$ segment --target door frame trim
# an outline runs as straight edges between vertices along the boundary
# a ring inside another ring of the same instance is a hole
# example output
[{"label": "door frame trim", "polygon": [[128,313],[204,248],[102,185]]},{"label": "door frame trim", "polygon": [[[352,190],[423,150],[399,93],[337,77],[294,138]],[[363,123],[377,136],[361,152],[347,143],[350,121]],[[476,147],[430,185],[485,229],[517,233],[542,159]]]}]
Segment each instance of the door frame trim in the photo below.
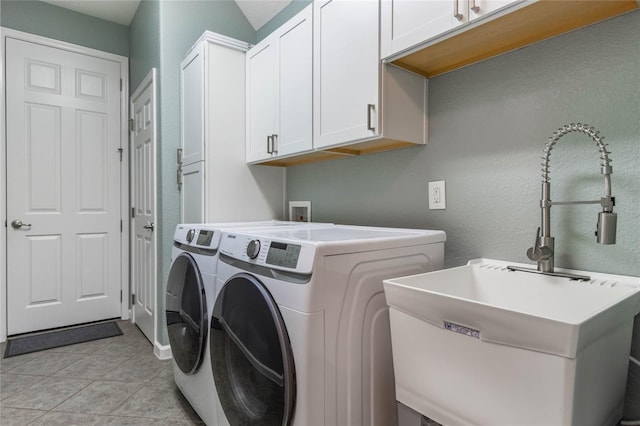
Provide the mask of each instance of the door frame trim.
[{"label": "door frame trim", "polygon": [[[128,99],[130,116],[135,122],[133,101],[151,84],[152,98],[153,121],[152,136],[152,142],[154,154],[153,165],[151,173],[153,178],[153,190],[156,194],[153,205],[153,222],[158,228],[157,175],[157,137],[158,133],[157,120],[157,69],[153,67],[138,86]],[[154,268],[152,268],[153,294],[153,337],[154,353],[159,346],[161,346],[158,338],[158,304],[157,295],[158,291],[157,274],[157,269],[158,261],[157,254],[158,244],[157,231],[154,231],[154,243],[152,249],[152,257],[154,260]],[[134,131],[130,129],[129,158],[134,159],[133,149],[135,149],[134,142]],[[130,230],[129,238],[132,244],[134,244],[135,238],[135,230],[133,224],[134,219],[129,214]],[[130,273],[129,277],[131,285],[130,293],[133,294],[133,256],[129,267]],[[134,189],[130,187],[130,205],[133,205]],[[135,322],[134,306],[131,306],[131,317]],[[134,170],[135,165],[132,161],[131,168],[132,175]],[[131,251],[132,257],[134,252],[132,247]],[[130,186],[133,179],[130,179]]]},{"label": "door frame trim", "polygon": [[[129,135],[128,131],[129,103],[129,82],[128,71],[129,61],[127,57],[45,37],[0,26],[0,62],[2,66],[0,72],[0,163],[6,172],[6,130],[5,126],[6,90],[5,46],[7,38],[11,38],[99,58],[120,63],[120,76],[122,83],[120,102],[121,115],[120,120],[120,146],[123,150],[120,177],[120,197],[122,226],[121,239],[121,274],[120,278],[122,295],[121,306],[121,319],[125,320],[130,318],[129,305],[130,298],[129,275],[129,222],[128,218],[129,204]],[[0,290],[0,342],[6,341],[7,336],[7,239],[7,228],[0,223]],[[6,223],[7,219],[6,212],[6,173],[0,173],[0,221]]]}]

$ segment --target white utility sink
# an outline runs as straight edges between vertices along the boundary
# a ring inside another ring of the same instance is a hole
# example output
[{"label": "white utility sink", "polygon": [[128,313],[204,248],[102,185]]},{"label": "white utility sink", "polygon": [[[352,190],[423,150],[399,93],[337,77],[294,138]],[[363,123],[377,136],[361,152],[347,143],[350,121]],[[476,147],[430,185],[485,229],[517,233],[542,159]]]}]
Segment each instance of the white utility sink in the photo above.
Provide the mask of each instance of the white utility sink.
[{"label": "white utility sink", "polygon": [[580,272],[593,278],[589,282],[573,281],[565,278],[506,270],[510,263],[481,259],[461,267],[384,281],[385,294],[390,308],[392,344],[398,401],[444,424],[529,425],[598,425],[614,424],[621,418],[634,316],[640,311],[640,278]]}]

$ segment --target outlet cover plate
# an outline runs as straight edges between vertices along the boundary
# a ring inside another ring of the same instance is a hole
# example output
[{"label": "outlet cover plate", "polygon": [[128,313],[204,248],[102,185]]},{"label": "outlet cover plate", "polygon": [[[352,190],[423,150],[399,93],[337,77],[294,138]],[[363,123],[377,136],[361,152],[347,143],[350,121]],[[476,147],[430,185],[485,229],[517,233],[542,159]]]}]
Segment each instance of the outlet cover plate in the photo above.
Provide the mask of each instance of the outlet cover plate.
[{"label": "outlet cover plate", "polygon": [[439,209],[446,209],[446,204],[445,181],[443,180],[439,181],[432,181],[428,183],[428,190],[429,208],[430,210]]}]

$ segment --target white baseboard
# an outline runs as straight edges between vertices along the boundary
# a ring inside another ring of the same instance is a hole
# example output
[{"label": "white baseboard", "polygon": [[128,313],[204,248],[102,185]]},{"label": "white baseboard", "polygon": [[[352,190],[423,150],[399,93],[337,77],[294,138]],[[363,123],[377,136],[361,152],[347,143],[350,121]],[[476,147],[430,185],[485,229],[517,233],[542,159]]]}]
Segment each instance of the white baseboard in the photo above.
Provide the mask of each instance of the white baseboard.
[{"label": "white baseboard", "polygon": [[171,359],[172,358],[172,354],[170,345],[162,345],[157,342],[155,342],[154,347],[154,353],[158,359],[163,360]]}]

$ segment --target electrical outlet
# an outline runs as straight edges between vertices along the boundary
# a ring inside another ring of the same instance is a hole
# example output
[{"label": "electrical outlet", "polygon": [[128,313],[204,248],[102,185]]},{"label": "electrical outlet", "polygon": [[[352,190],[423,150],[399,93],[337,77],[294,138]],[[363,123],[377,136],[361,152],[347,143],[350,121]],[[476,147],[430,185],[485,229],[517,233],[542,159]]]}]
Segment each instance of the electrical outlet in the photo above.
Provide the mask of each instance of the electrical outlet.
[{"label": "electrical outlet", "polygon": [[429,210],[438,209],[446,209],[446,207],[445,180],[439,181],[433,181],[428,183]]}]

